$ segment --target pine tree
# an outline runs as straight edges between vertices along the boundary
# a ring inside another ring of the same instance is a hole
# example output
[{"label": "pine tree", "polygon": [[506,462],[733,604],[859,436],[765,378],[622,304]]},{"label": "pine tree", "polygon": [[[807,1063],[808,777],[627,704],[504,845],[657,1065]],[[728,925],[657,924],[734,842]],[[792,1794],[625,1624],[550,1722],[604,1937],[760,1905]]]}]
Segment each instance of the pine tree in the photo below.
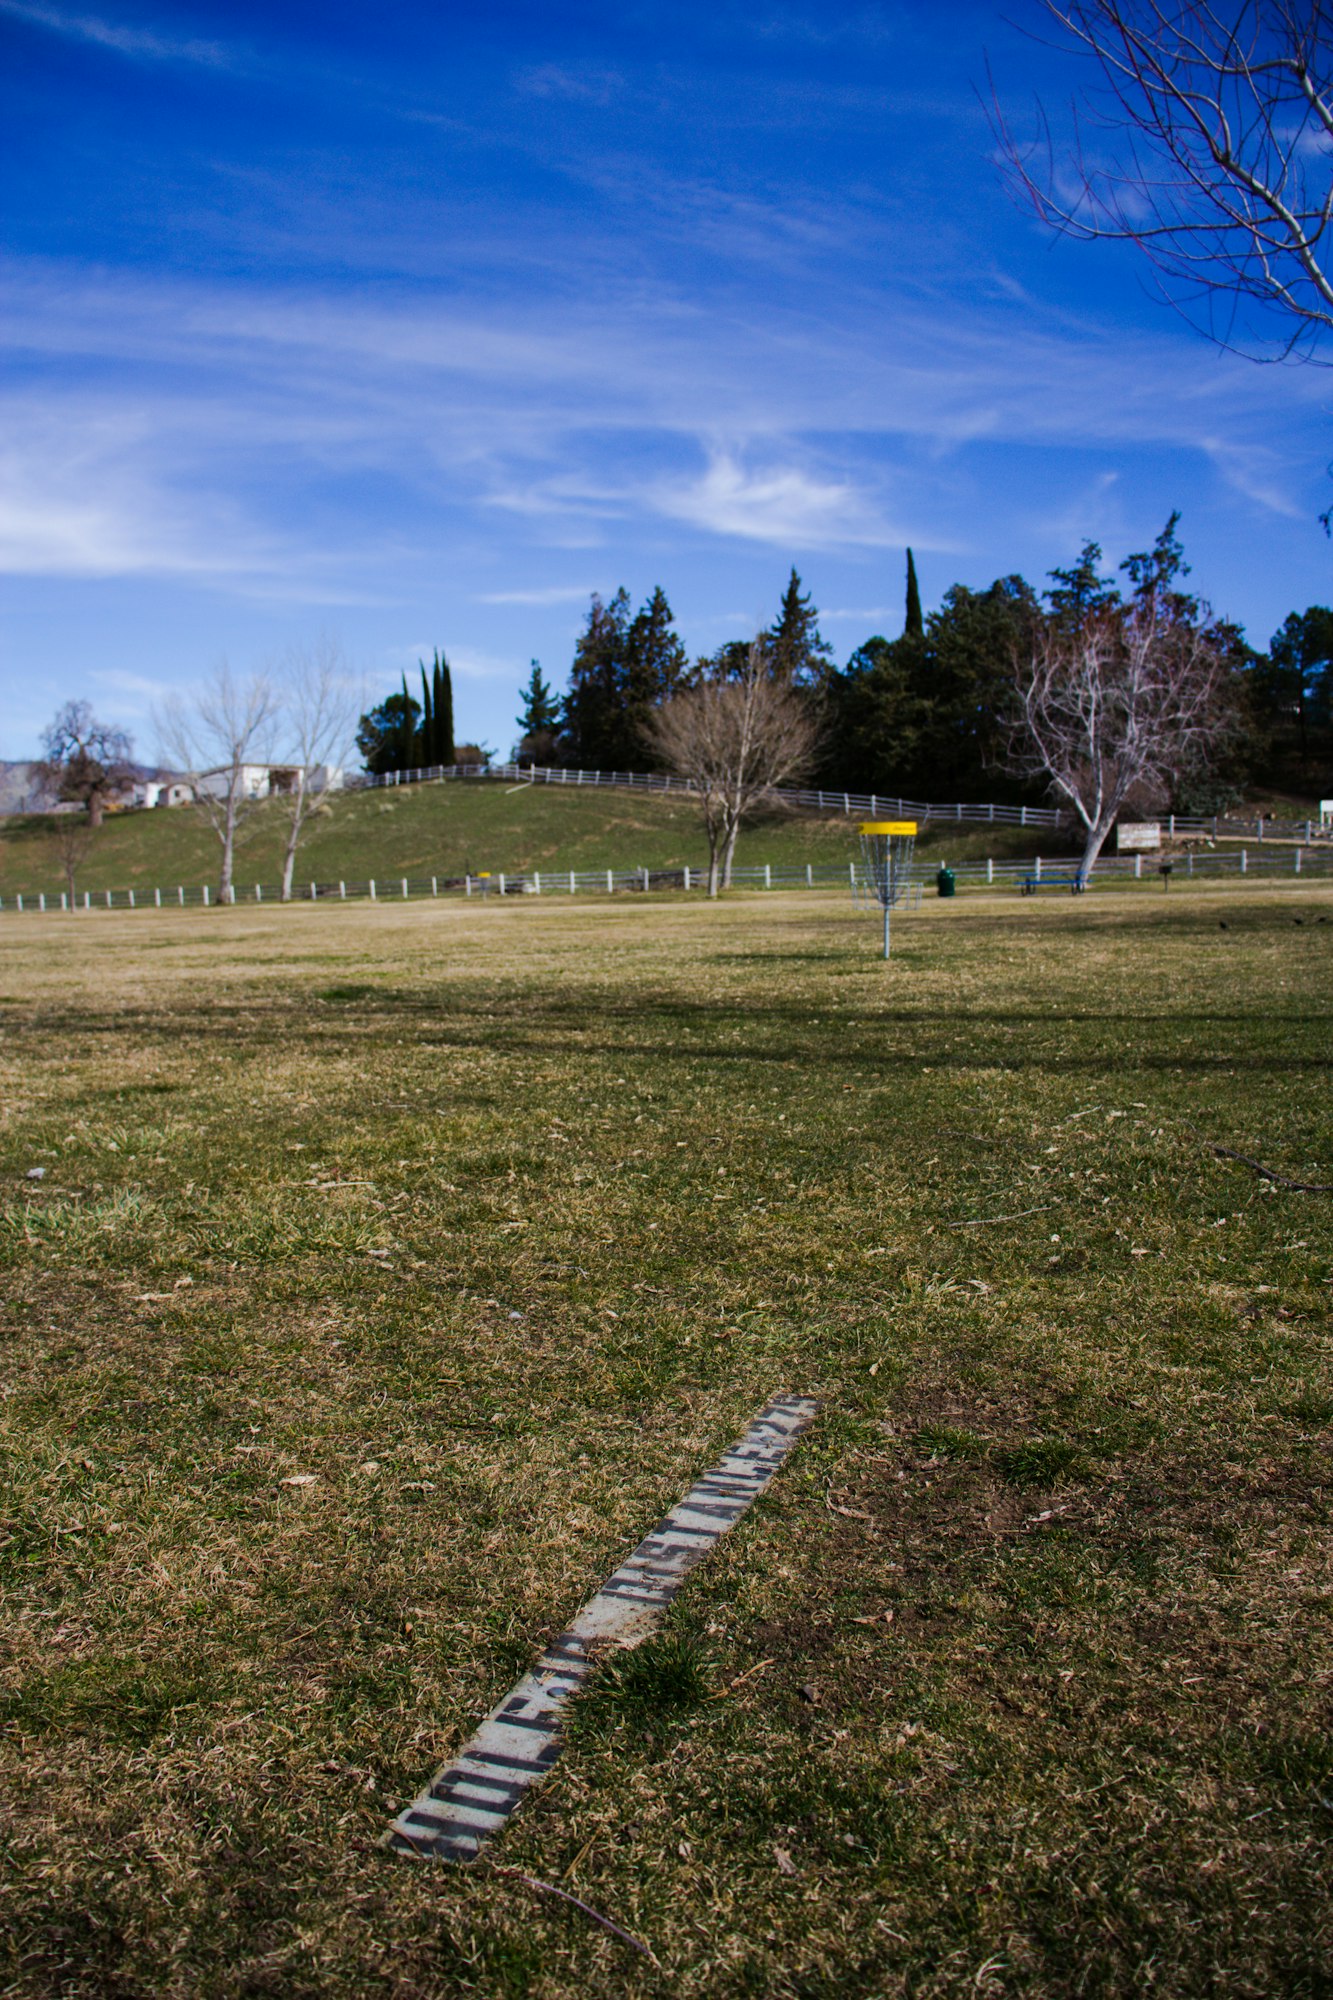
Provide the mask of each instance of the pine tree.
[{"label": "pine tree", "polygon": [[406,693],[405,676],[402,692],[391,694],[360,718],[356,734],[356,742],[367,770],[379,774],[404,770],[411,767],[415,760],[413,747],[419,740],[418,723],[421,712],[420,704]]},{"label": "pine tree", "polygon": [[924,624],[920,594],[912,550],[909,545],[906,552],[906,596],[904,638],[919,640],[924,637]]},{"label": "pine tree", "polygon": [[553,730],[559,722],[559,705],[536,659],[531,659],[529,680],[520,691],[522,710],[516,721],[518,729],[525,736]]},{"label": "pine tree", "polygon": [[653,712],[679,690],[687,671],[687,653],[674,627],[674,618],[664,591],[658,585],[629,627],[626,637],[623,695],[623,756],[627,766],[655,768],[659,758],[648,733]]},{"label": "pine tree", "polygon": [[793,566],[776,623],[767,634],[767,650],[774,677],[799,686],[822,685],[830,671],[832,649],[819,633],[818,616],[810,594],[802,594],[800,577]]},{"label": "pine tree", "polygon": [[585,627],[577,644],[568,688],[561,705],[561,724],[572,763],[586,768],[615,769],[617,753],[622,746],[625,660],[630,604],[627,591],[622,586],[607,604],[594,592]]},{"label": "pine tree", "polygon": [[525,759],[538,764],[549,764],[559,761],[558,733],[560,718],[560,705],[544,677],[538,660],[532,659],[529,680],[520,691],[522,709],[515,722],[520,736],[514,752],[515,760]]}]

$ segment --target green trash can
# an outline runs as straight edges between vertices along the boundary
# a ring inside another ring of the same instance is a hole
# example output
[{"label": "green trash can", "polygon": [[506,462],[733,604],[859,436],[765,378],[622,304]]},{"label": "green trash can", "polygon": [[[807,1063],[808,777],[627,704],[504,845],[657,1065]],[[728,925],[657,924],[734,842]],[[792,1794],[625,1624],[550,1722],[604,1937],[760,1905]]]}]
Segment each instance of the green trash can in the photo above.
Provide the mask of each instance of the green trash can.
[{"label": "green trash can", "polygon": [[936,881],[937,893],[939,897],[944,898],[953,897],[956,893],[956,879],[953,870],[946,864],[942,864],[937,872]]}]

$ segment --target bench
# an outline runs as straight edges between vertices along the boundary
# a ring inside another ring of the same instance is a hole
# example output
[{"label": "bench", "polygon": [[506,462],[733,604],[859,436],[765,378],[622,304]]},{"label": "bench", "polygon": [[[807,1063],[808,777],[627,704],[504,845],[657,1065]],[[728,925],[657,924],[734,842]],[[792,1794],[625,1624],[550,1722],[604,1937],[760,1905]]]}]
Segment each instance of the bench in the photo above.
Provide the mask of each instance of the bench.
[{"label": "bench", "polygon": [[1085,893],[1087,880],[1078,872],[1055,872],[1045,871],[1040,874],[1029,872],[1020,878],[1021,893],[1026,896],[1034,894],[1044,886],[1065,886],[1073,893]]}]

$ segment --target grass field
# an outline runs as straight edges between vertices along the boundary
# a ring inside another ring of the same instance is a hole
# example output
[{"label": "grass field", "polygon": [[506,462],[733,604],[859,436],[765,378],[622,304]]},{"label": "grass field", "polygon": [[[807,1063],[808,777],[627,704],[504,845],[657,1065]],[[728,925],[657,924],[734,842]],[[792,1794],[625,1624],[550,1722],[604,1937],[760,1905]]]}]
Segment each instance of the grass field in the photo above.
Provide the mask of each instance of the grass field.
[{"label": "grass field", "polygon": [[[1230,1147],[1295,1182],[1333,1182],[1333,892],[1289,890],[930,906],[898,925],[894,963],[842,902],[779,895],[722,905],[345,907],[5,922],[0,1136],[5,1586],[0,1994],[8,1996],[680,1996],[1330,1994],[1333,1664],[1333,1195],[1289,1189],[1212,1150]],[[772,1489],[681,1593],[665,1635],[588,1698],[559,1771],[482,1860],[458,1869],[384,1853],[382,1828],[677,1494],[776,1388],[818,1395],[822,1415]],[[651,1962],[512,1870],[562,1886],[645,1942]]]},{"label": "grass field", "polygon": [[[297,882],[325,882],[556,868],[573,869],[702,866],[708,855],[697,806],[684,798],[604,789],[510,788],[497,781],[447,783],[333,795],[309,827],[298,856]],[[79,890],[168,887],[216,881],[219,843],[191,809],[116,813],[105,822],[77,879]],[[741,834],[737,862],[762,865],[844,864],[858,854],[854,821],[774,812],[758,816]],[[65,885],[50,816],[0,819],[0,896],[56,894]],[[925,830],[922,853],[956,859],[1065,851],[1073,835],[1000,826],[960,829],[946,824]],[[273,884],[280,880],[284,825],[280,806],[264,805],[245,824],[238,843],[236,878],[242,892],[255,881]]]}]

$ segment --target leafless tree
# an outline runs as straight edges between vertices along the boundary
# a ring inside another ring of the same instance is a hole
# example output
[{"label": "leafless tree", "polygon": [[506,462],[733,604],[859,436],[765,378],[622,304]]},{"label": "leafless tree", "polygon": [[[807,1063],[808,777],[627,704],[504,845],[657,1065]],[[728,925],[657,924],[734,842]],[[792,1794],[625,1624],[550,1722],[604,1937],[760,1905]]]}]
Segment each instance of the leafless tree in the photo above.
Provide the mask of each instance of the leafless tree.
[{"label": "leafless tree", "polygon": [[223,659],[190,701],[170,696],[155,720],[163,757],[190,781],[196,809],[220,842],[219,901],[234,901],[233,873],[237,829],[260,799],[246,784],[246,765],[266,761],[281,706],[271,676],[261,672],[239,681]]},{"label": "leafless tree", "polygon": [[1333,320],[1333,14],[1320,0],[1041,0],[1059,45],[1082,55],[1096,74],[1091,87],[1075,105],[1072,140],[1066,152],[1056,146],[1043,108],[1036,143],[1023,143],[992,89],[993,114],[1011,183],[1047,223],[1066,236],[1132,241],[1150,257],[1169,300],[1220,344],[1269,355],[1262,323],[1276,321],[1277,354],[1307,353]]},{"label": "leafless tree", "polygon": [[1163,802],[1181,771],[1202,766],[1226,727],[1225,679],[1232,629],[1189,614],[1196,603],[1148,582],[1128,605],[1117,600],[1098,604],[1074,620],[1050,616],[1039,625],[1030,651],[1015,662],[1016,711],[1010,762],[1016,774],[1047,777],[1054,795],[1073,808],[1085,831],[1080,874],[1087,881],[1116,818],[1127,805],[1147,810]]},{"label": "leafless tree", "polygon": [[312,645],[291,647],[280,664],[279,681],[284,739],[292,767],[292,784],[280,797],[287,824],[281,887],[282,901],[290,901],[298,845],[310,817],[319,808],[326,773],[347,758],[364,692],[355,681],[339,643],[323,634]]},{"label": "leafless tree", "polygon": [[708,895],[715,898],[720,886],[729,888],[736,840],[744,817],[777,787],[802,774],[814,752],[818,729],[807,696],[767,671],[764,645],[758,640],[749,649],[745,671],[732,678],[711,677],[677,695],[652,714],[647,725],[648,739],[667,767],[700,794],[709,849]]},{"label": "leafless tree", "polygon": [[75,900],[77,872],[89,853],[95,834],[95,828],[87,810],[59,813],[55,818],[55,845],[61,868],[65,878],[70,904]]},{"label": "leafless tree", "polygon": [[32,775],[61,801],[80,803],[86,810],[88,828],[94,832],[101,825],[105,804],[125,788],[134,775],[130,763],[132,744],[126,731],[99,721],[88,701],[67,701],[43,735],[44,758],[33,769]]}]

